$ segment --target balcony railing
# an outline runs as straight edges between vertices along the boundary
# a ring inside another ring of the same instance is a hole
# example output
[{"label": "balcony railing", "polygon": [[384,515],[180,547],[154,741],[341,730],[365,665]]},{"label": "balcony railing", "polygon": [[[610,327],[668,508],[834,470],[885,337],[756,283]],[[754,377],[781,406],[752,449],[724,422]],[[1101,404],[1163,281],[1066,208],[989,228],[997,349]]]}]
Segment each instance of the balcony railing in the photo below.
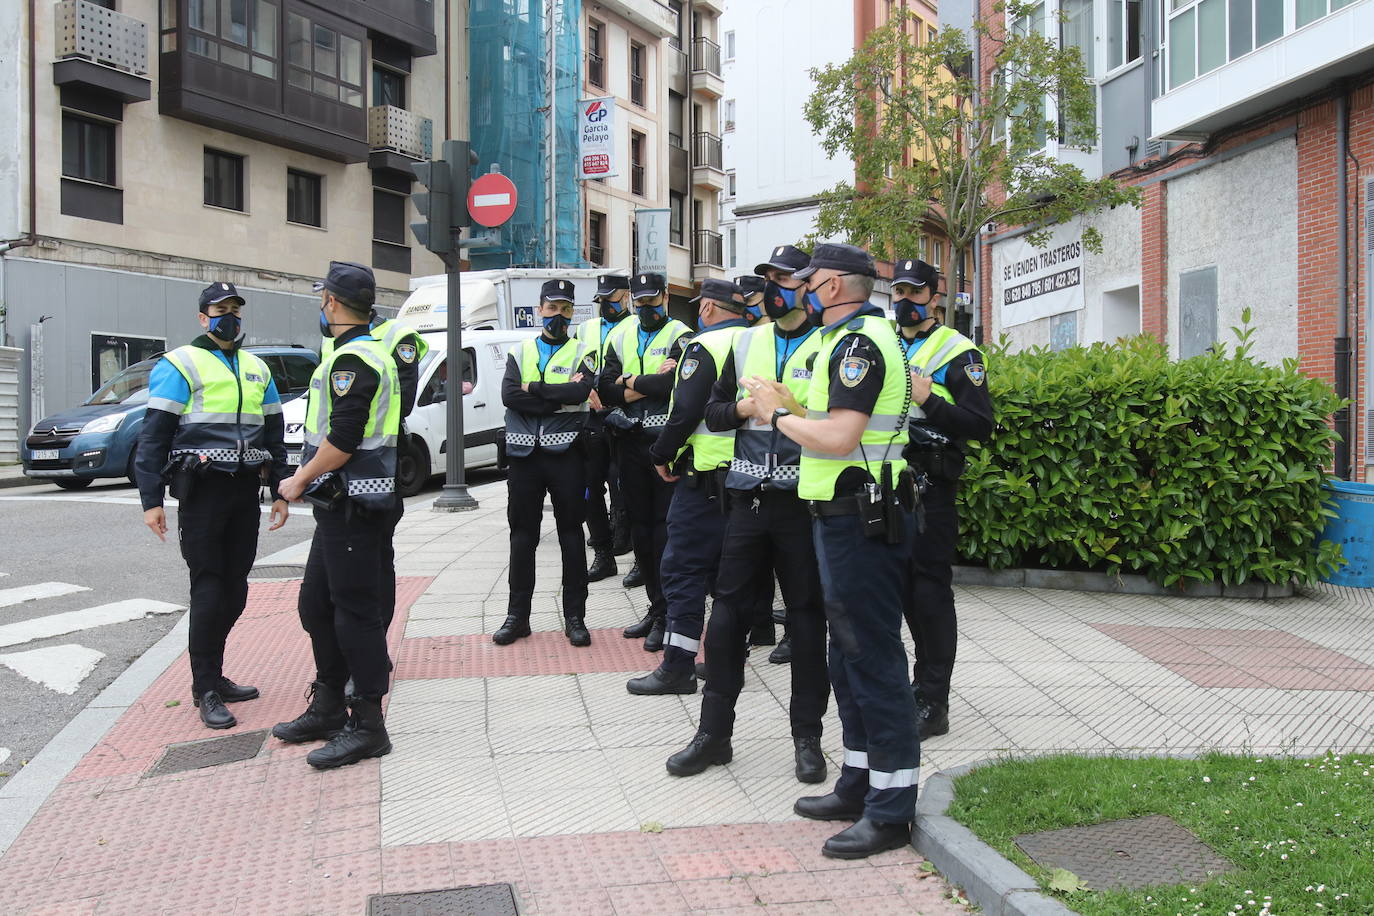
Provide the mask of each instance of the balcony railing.
[{"label": "balcony railing", "polygon": [[633,194],[641,196],[645,196],[645,166],[638,164],[632,164],[631,169],[631,189]]},{"label": "balcony railing", "polygon": [[723,170],[722,142],[719,136],[706,132],[696,132],[693,136],[693,165],[699,167],[705,167],[719,170]]},{"label": "balcony railing", "polygon": [[680,133],[670,130],[668,137],[670,147],[676,149],[685,149],[682,135]]},{"label": "balcony railing", "polygon": [[719,45],[706,37],[697,37],[692,40],[691,65],[693,72],[705,72],[717,76],[721,75],[721,53]]},{"label": "balcony railing", "polygon": [[719,267],[723,267],[723,252],[722,235],[716,231],[698,229],[694,231],[693,248],[693,265],[707,265]]},{"label": "balcony railing", "polygon": [[642,107],[645,103],[645,81],[643,77],[638,75],[631,75],[630,82],[630,96],[633,103]]},{"label": "balcony railing", "polygon": [[433,123],[430,118],[422,117],[404,109],[388,105],[372,106],[368,111],[368,137],[369,147],[374,150],[391,150],[413,158],[424,160],[432,158],[433,140]]},{"label": "balcony railing", "polygon": [[589,83],[599,88],[604,88],[605,84],[604,75],[604,58],[598,54],[589,51],[587,61],[587,75]]},{"label": "balcony railing", "polygon": [[605,250],[603,246],[589,245],[589,261],[595,266],[599,267],[605,265]]},{"label": "balcony railing", "polygon": [[55,7],[56,58],[60,59],[84,59],[140,76],[148,75],[148,24],[130,16],[113,11],[84,0],[60,0]]}]

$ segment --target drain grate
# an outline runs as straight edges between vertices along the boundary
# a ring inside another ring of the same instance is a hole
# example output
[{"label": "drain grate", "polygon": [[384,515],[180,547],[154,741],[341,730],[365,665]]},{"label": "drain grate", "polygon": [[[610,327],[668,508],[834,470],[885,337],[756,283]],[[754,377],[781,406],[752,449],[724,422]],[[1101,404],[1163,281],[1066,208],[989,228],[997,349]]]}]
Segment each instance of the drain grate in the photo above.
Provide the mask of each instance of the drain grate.
[{"label": "drain grate", "polygon": [[368,916],[519,916],[510,884],[492,884],[423,892],[374,895],[369,898]]},{"label": "drain grate", "polygon": [[147,777],[161,776],[219,765],[253,758],[260,752],[268,734],[267,730],[257,730],[240,734],[194,742],[170,745],[159,760],[147,773]]},{"label": "drain grate", "polygon": [[1043,868],[1066,868],[1093,890],[1128,889],[1202,881],[1235,867],[1204,844],[1192,833],[1167,816],[1156,816],[1120,820],[1089,826],[1048,831],[1016,837],[1014,842]]},{"label": "drain grate", "polygon": [[304,565],[284,564],[276,564],[274,565],[264,565],[252,567],[248,575],[248,579],[268,579],[299,578],[303,576],[305,569]]}]

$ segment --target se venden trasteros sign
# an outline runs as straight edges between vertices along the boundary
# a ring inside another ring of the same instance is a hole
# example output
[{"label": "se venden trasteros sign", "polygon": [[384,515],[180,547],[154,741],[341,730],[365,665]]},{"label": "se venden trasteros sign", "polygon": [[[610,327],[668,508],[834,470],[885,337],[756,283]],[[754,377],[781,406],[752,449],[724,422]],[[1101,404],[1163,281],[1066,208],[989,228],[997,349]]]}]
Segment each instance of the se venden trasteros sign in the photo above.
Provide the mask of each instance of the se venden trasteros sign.
[{"label": "se venden trasteros sign", "polygon": [[995,259],[1002,306],[1002,327],[1008,327],[1083,308],[1084,296],[1082,283],[1083,251],[1080,231],[1074,226],[1060,226],[1055,230],[1049,243],[1043,247],[1032,246],[1022,238],[1009,239],[997,245]]}]

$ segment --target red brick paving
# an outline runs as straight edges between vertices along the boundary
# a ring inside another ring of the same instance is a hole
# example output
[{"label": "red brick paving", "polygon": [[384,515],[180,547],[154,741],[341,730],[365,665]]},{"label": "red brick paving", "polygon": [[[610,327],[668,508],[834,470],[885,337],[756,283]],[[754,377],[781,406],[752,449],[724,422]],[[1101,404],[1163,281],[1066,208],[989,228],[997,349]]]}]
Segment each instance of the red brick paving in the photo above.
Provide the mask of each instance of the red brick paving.
[{"label": "red brick paving", "polygon": [[648,670],[657,665],[658,655],[643,651],[642,640],[623,639],[620,629],[591,629],[592,646],[573,648],[561,632],[538,632],[509,646],[495,646],[488,634],[411,638],[404,641],[397,660],[396,677],[421,679],[436,678],[574,674]]}]

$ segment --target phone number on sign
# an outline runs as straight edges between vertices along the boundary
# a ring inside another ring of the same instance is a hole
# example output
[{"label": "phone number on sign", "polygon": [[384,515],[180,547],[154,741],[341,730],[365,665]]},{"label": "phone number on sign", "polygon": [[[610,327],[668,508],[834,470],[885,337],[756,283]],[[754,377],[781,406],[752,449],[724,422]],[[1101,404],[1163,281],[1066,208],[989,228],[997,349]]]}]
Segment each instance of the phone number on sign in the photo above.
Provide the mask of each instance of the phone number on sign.
[{"label": "phone number on sign", "polygon": [[584,174],[599,174],[609,172],[609,156],[605,154],[592,154],[583,157],[583,170]]},{"label": "phone number on sign", "polygon": [[1036,279],[1004,290],[1004,304],[1014,304],[1049,293],[1066,289],[1081,284],[1081,268],[1073,267],[1048,276]]}]

